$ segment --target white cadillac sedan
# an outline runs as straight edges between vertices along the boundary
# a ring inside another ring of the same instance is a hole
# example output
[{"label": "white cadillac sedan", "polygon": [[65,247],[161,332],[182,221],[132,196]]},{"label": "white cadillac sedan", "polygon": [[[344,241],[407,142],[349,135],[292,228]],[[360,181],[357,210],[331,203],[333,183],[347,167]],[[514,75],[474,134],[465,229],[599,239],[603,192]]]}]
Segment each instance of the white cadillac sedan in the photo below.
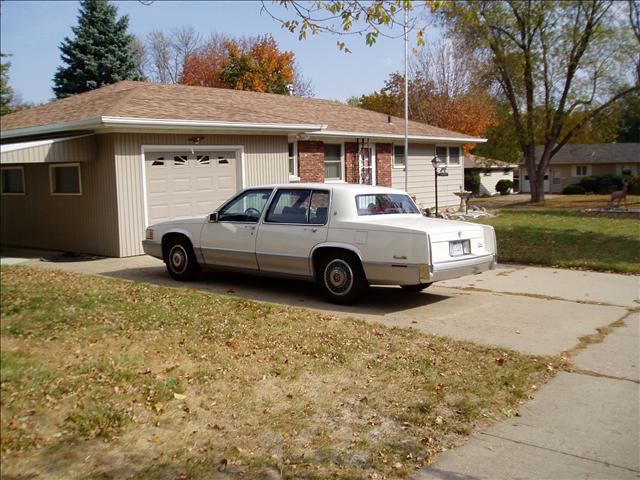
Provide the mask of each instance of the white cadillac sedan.
[{"label": "white cadillac sedan", "polygon": [[202,268],[226,269],[264,275],[292,277],[316,281],[330,301],[341,304],[354,303],[370,284],[398,285],[407,290],[419,291],[437,281],[479,273],[496,267],[497,247],[494,229],[490,226],[457,221],[434,219],[423,216],[412,200],[405,192],[388,188],[346,184],[284,184],[248,188],[237,194],[209,216],[164,222],[148,227],[143,245],[145,252],[164,261],[171,276],[177,280],[192,280]]}]

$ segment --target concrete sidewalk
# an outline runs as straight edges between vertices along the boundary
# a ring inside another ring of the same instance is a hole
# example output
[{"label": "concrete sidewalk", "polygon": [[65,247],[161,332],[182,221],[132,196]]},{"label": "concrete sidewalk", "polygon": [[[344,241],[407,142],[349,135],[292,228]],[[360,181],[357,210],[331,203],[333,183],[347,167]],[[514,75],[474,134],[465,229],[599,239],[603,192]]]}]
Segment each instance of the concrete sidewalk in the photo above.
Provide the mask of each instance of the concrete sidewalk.
[{"label": "concrete sidewalk", "polygon": [[463,446],[440,455],[432,467],[422,471],[418,478],[422,480],[521,479],[635,479],[640,478],[640,313],[636,312],[624,318],[625,325],[611,332],[602,343],[590,345],[575,356],[574,363],[581,373],[561,373],[541,389],[538,395],[520,409],[520,416],[500,422],[485,431],[474,435]]}]

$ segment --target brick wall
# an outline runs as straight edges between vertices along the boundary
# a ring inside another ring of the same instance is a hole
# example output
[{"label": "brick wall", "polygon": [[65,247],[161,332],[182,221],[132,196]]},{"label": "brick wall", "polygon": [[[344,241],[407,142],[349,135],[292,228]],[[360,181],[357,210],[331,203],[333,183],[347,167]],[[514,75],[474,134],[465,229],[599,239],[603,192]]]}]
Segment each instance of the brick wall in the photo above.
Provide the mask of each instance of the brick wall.
[{"label": "brick wall", "polygon": [[298,156],[298,175],[302,182],[324,182],[324,144],[320,141],[299,141],[297,146]]},{"label": "brick wall", "polygon": [[376,143],[376,184],[379,186],[392,187],[392,182],[391,178],[392,170],[392,144],[386,143]]},{"label": "brick wall", "polygon": [[345,171],[346,175],[345,178],[347,183],[359,183],[359,175],[358,148],[358,144],[354,142],[348,142],[344,144],[345,158]]}]

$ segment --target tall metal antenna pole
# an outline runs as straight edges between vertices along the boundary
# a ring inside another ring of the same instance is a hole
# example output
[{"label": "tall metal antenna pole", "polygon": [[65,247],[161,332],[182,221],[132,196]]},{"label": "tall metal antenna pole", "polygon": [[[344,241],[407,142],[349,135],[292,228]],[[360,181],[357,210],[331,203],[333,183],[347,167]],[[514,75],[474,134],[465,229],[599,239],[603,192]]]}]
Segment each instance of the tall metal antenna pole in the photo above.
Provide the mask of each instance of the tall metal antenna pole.
[{"label": "tall metal antenna pole", "polygon": [[408,174],[409,158],[408,135],[408,36],[407,32],[408,26],[408,14],[407,7],[405,4],[404,11],[404,152],[405,166],[405,190],[408,194]]}]

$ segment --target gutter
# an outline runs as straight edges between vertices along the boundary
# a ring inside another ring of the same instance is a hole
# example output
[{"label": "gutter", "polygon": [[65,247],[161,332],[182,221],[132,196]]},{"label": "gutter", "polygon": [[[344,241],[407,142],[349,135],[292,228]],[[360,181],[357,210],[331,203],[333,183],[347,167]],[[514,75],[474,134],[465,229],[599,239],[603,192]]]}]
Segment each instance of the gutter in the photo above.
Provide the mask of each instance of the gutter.
[{"label": "gutter", "polygon": [[[151,127],[162,130],[182,129],[194,131],[192,129],[225,130],[231,129],[258,132],[291,133],[305,133],[315,137],[340,137],[403,140],[405,135],[368,132],[356,132],[327,130],[328,124],[300,124],[241,122],[144,118],[105,116],[98,116],[87,119],[9,130],[0,132],[1,140],[81,130],[96,130],[107,129],[111,127],[130,127],[137,128]],[[409,139],[415,141],[473,143],[485,143],[488,139],[471,137],[459,137],[416,135],[409,135]]]},{"label": "gutter", "polygon": [[107,128],[113,126],[151,127],[162,129],[222,129],[234,129],[252,131],[262,131],[287,133],[294,132],[311,132],[326,129],[328,125],[318,124],[294,124],[272,123],[238,122],[194,120],[164,119],[131,118],[126,117],[98,116],[87,119],[16,129],[0,132],[0,139],[6,139],[63,132],[66,131]]},{"label": "gutter", "polygon": [[[365,132],[334,131],[324,129],[319,132],[314,132],[310,135],[320,137],[362,137],[386,139],[396,139],[400,140],[404,139],[404,135],[400,134],[389,134]],[[431,136],[419,135],[410,135],[407,137],[411,140],[424,141],[435,141],[452,142],[450,141],[465,143],[487,143],[487,138],[463,137]]]}]

